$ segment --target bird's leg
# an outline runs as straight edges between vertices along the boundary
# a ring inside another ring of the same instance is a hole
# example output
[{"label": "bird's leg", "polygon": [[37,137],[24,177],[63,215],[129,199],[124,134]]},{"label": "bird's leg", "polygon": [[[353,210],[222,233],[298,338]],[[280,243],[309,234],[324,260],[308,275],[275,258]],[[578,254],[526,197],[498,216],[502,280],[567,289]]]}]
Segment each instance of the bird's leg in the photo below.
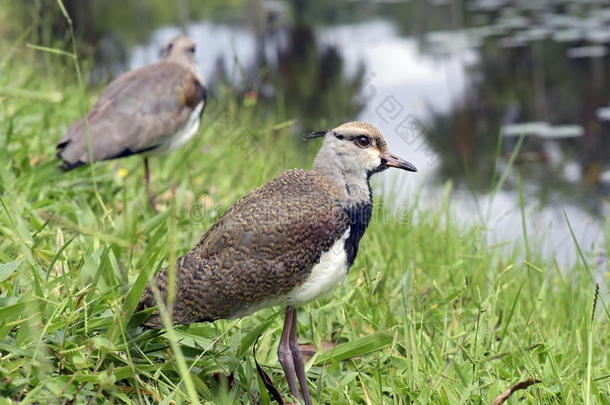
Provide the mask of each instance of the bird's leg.
[{"label": "bird's leg", "polygon": [[145,157],[144,160],[145,170],[145,174],[146,188],[149,198],[151,206],[155,214],[158,212],[156,206],[155,199],[155,195],[152,191],[150,187],[150,172],[149,168],[148,157]]},{"label": "bird's leg", "polygon": [[312,405],[312,403],[309,390],[305,371],[303,358],[298,344],[297,331],[297,324],[296,307],[290,307],[287,311],[293,311],[292,321],[292,325],[289,336],[289,345],[293,358],[297,376],[306,405]]},{"label": "bird's leg", "polygon": [[294,307],[288,307],[286,311],[284,325],[277,353],[279,361],[284,371],[292,395],[300,402],[300,396],[296,380],[295,368],[293,355],[291,352],[290,343],[289,341],[293,325],[296,326],[296,312]]}]

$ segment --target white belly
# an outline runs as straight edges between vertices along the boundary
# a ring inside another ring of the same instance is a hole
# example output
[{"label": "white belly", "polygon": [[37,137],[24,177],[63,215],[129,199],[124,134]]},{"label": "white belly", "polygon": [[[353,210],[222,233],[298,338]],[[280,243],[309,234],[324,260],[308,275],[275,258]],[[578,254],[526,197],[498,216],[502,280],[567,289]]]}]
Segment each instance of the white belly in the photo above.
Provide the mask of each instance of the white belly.
[{"label": "white belly", "polygon": [[261,309],[279,305],[286,306],[300,306],[330,294],[338,283],[344,280],[347,274],[347,257],[344,246],[345,241],[349,235],[350,229],[349,227],[339,240],[337,240],[329,250],[321,255],[319,262],[314,266],[307,280],[302,284],[292,290],[285,295],[244,306],[240,308],[231,318],[239,318],[248,315]]},{"label": "white belly", "polygon": [[347,274],[347,257],[344,246],[345,242],[349,235],[350,229],[349,227],[341,238],[335,242],[333,246],[326,252],[322,254],[319,262],[313,268],[306,282],[294,289],[288,293],[286,300],[287,305],[299,306],[323,297],[331,293],[336,285],[340,282],[344,280]]},{"label": "white belly", "polygon": [[150,155],[156,155],[163,154],[172,150],[179,148],[188,142],[198,131],[200,124],[200,116],[205,103],[201,101],[192,112],[183,128],[165,142],[158,147],[151,151]]}]

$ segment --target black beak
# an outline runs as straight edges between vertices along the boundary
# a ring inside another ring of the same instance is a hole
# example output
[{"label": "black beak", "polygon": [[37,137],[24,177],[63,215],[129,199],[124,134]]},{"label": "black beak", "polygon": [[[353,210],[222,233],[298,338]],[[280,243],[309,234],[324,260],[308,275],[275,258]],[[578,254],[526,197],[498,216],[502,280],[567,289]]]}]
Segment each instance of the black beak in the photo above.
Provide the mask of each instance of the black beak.
[{"label": "black beak", "polygon": [[326,134],[329,130],[325,130],[321,131],[316,131],[312,132],[308,135],[307,135],[302,139],[307,140],[308,140],[317,138],[325,136]]},{"label": "black beak", "polygon": [[408,171],[417,172],[417,168],[412,164],[397,156],[391,153],[387,152],[380,155],[382,161],[382,165],[389,167],[394,167]]}]

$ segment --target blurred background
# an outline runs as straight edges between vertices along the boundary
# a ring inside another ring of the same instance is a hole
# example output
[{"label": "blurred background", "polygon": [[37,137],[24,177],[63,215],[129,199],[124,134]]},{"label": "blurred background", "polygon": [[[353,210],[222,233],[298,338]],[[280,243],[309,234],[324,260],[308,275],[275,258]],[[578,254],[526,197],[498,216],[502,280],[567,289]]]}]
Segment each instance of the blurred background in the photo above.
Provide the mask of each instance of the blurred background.
[{"label": "blurred background", "polygon": [[[187,0],[63,0],[72,19],[89,87],[96,90],[124,71],[157,61],[162,43],[181,32],[189,35],[198,45],[196,57],[211,94],[230,93],[251,104],[274,110],[281,119],[294,120],[293,131],[296,137],[312,129],[326,129],[351,119],[368,120],[382,130],[392,151],[417,165],[419,174],[404,177],[389,173],[377,180],[406,204],[438,204],[444,186],[452,184],[452,208],[461,220],[473,221],[485,228],[492,243],[511,243],[522,236],[519,182],[520,177],[526,226],[544,253],[562,263],[572,263],[577,259],[564,215],[565,210],[582,246],[595,252],[599,261],[606,261],[605,242],[610,236],[608,221],[610,208],[610,5],[607,1],[515,0],[420,0],[402,1],[314,0],[269,1],[255,0],[201,1]],[[11,14],[5,14],[0,34],[19,36],[10,26],[31,26],[29,42],[71,50],[68,26],[55,0],[33,0],[11,7]],[[496,192],[497,183],[509,166],[510,158],[518,147],[512,173]],[[203,125],[214,116],[205,111]]]}]

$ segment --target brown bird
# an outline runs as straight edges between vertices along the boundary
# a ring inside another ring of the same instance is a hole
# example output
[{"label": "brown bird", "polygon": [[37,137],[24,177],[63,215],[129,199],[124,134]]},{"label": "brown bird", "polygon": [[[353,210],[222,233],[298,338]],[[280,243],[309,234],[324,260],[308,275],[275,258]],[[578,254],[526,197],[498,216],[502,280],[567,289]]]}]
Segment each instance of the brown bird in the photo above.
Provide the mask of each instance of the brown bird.
[{"label": "brown bird", "polygon": [[[284,327],[278,349],[278,358],[284,370],[291,393],[300,400],[295,374],[298,379],[306,405],[311,403],[303,362],[297,341],[296,308],[330,293],[338,283],[344,279],[357,254],[359,242],[371,218],[373,205],[369,178],[375,173],[394,167],[415,172],[415,166],[388,152],[385,140],[375,127],[365,122],[348,122],[332,130],[316,132],[307,138],[323,137],[323,144],[314,162],[314,170],[290,170],[244,196],[232,205],[206,233],[195,247],[177,260],[175,300],[170,310],[173,322],[183,324],[220,319],[239,318],[266,307],[281,305],[286,307]],[[149,282],[138,305],[138,311],[157,305]],[[154,282],[163,300],[167,299],[167,268],[155,276]],[[144,325],[160,329],[163,325],[156,309]]]},{"label": "brown bird", "polygon": [[150,188],[148,156],[164,153],[184,145],[198,131],[201,117],[207,98],[207,92],[202,83],[202,78],[194,58],[195,46],[194,42],[185,36],[177,36],[169,41],[162,49],[162,57],[159,62],[125,73],[109,84],[87,115],[87,120],[81,118],[72,125],[58,143],[57,147],[58,151],[57,156],[63,160],[63,169],[69,170],[87,163],[138,154],[144,154],[146,186],[151,205],[156,213],[155,197]]}]

